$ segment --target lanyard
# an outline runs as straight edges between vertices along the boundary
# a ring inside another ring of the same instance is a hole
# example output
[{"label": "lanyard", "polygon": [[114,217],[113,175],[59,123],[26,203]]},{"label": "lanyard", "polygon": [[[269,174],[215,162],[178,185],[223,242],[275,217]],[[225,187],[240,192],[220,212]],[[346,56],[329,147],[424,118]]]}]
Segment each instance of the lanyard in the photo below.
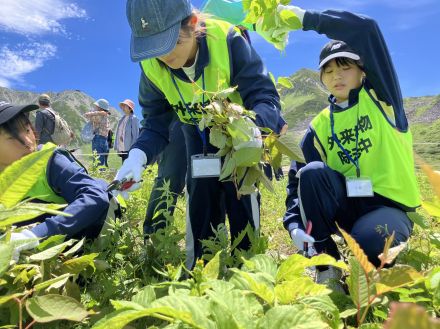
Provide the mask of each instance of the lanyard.
[{"label": "lanyard", "polygon": [[[197,130],[198,133],[202,140],[203,146],[203,153],[206,157],[207,153],[207,146],[206,135],[205,130],[201,131],[198,126],[198,124],[195,118],[193,117],[192,112],[187,103],[186,103],[180,90],[175,79],[175,77],[171,70],[169,70],[173,83],[178,93],[180,98],[191,118],[192,123],[196,126]],[[205,104],[204,91],[205,93],[205,86],[204,69],[202,72],[202,87],[203,91],[202,96],[202,106],[206,105]]]},{"label": "lanyard", "polygon": [[[349,152],[343,147],[336,135],[334,131],[334,123],[333,106],[331,106],[330,109],[330,121],[332,137],[335,142],[345,155],[350,161],[350,162],[354,164],[356,168],[356,175],[359,179],[360,176],[359,157],[359,156],[355,159],[351,156]],[[358,145],[359,129],[355,129],[356,131],[356,150],[358,149]]]}]

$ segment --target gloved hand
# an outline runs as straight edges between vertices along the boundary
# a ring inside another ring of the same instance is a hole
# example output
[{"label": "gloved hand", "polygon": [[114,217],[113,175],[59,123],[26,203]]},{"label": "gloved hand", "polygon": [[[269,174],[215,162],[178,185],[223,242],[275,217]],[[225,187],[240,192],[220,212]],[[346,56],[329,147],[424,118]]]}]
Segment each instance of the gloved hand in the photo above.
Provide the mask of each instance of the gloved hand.
[{"label": "gloved hand", "polygon": [[316,252],[315,248],[313,246],[314,241],[315,243],[315,239],[303,230],[299,228],[293,228],[295,229],[291,230],[290,235],[295,245],[300,251],[304,250],[304,242],[308,243],[308,250],[306,250],[308,256],[312,256],[317,253]]},{"label": "gloved hand", "polygon": [[277,8],[278,12],[280,12],[283,10],[288,10],[294,13],[298,18],[302,25],[303,22],[303,19],[306,11],[303,9],[299,7],[290,5],[285,5],[279,4]]},{"label": "gloved hand", "polygon": [[11,237],[10,241],[14,243],[15,247],[13,251],[12,258],[16,263],[19,260],[20,252],[24,250],[28,250],[37,247],[39,244],[38,237],[32,232],[29,230],[23,230],[20,232],[15,232],[11,233]]},{"label": "gloved hand", "polygon": [[[135,149],[130,150],[127,158],[117,173],[115,179],[120,181],[124,179],[129,180],[133,180],[136,182],[140,182],[141,180],[142,174],[145,168],[145,164],[147,163],[147,158],[145,154],[142,150],[134,148]],[[122,191],[118,191],[126,200],[128,197],[128,193],[136,190],[140,188],[140,184],[135,182],[131,187],[126,190]]]}]

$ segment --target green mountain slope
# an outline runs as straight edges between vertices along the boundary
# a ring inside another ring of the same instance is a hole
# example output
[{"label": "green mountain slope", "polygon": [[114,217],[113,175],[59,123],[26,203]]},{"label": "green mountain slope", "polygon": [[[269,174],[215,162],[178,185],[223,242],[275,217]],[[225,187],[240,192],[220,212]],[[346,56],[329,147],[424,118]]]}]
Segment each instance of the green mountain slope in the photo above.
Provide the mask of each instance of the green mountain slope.
[{"label": "green mountain slope", "polygon": [[[86,122],[86,120],[82,115],[86,112],[90,111],[92,104],[95,100],[88,95],[80,91],[74,90],[70,90],[57,93],[51,92],[45,92],[51,97],[53,109],[59,113],[68,123],[70,127],[74,130],[76,137],[72,144],[81,144],[79,137],[82,128]],[[37,104],[37,101],[39,94],[25,91],[16,91],[8,88],[0,87],[0,101],[7,101],[14,104]],[[111,129],[115,130],[118,121],[122,114],[112,107],[110,109],[111,114],[110,119]]]}]

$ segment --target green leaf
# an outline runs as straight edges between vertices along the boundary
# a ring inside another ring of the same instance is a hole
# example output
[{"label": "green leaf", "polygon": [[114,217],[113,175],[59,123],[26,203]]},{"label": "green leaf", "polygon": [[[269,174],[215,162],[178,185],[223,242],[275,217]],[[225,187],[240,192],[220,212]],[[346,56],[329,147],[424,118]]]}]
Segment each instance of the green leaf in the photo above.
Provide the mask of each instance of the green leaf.
[{"label": "green leaf", "polygon": [[257,274],[245,272],[234,268],[230,270],[237,276],[243,280],[247,288],[264,301],[270,305],[273,305],[275,298],[275,293],[273,285],[267,278],[269,276],[265,275],[266,281],[261,279],[264,275],[261,273]]},{"label": "green leaf", "polygon": [[330,294],[331,290],[324,285],[318,284],[314,282],[311,278],[307,277],[300,277],[294,279],[290,281],[285,281],[275,286],[275,294],[277,299],[280,304],[290,304],[300,298],[308,296],[318,296]]},{"label": "green leaf", "polygon": [[152,302],[151,306],[156,308],[160,307],[164,307],[169,309],[173,312],[186,314],[187,320],[188,322],[193,323],[195,327],[204,328],[215,328],[214,323],[209,318],[209,302],[205,298],[192,296],[176,295],[169,295],[156,300]]},{"label": "green leaf", "polygon": [[413,268],[407,265],[396,265],[389,269],[382,269],[379,273],[379,279],[376,285],[376,294],[382,294],[391,291],[397,288],[402,287],[414,283],[419,280],[423,279],[423,276],[419,273]]},{"label": "green leaf", "polygon": [[289,89],[293,87],[293,85],[290,79],[286,77],[279,77],[278,80],[278,84],[279,84],[284,87]]},{"label": "green leaf", "polygon": [[151,303],[156,299],[156,296],[154,288],[150,286],[146,286],[140,291],[135,295],[132,297],[132,301],[141,305],[144,307],[150,307]]},{"label": "green leaf", "polygon": [[[246,294],[239,290],[235,289],[236,290],[216,291],[207,291],[207,295],[209,296],[210,306],[210,312],[213,313],[216,319],[216,324],[219,328],[220,326],[226,329],[229,321],[233,322],[235,326],[239,325],[239,328],[247,328],[251,329],[255,328],[254,320],[258,317],[263,315],[263,306],[258,301],[256,297],[252,294]],[[221,313],[222,312],[228,315],[222,318]],[[218,311],[219,307],[222,311]]]},{"label": "green leaf", "polygon": [[429,227],[429,226],[426,222],[423,216],[416,212],[408,212],[407,215],[411,220],[412,221],[419,226],[424,229],[428,229]]},{"label": "green leaf", "polygon": [[74,255],[81,249],[84,244],[85,238],[82,238],[81,240],[76,243],[73,247],[68,250],[64,252],[63,251],[63,255],[66,257],[69,256]]},{"label": "green leaf", "polygon": [[249,260],[243,259],[243,270],[247,271],[260,272],[265,273],[269,275],[274,279],[277,272],[277,265],[273,259],[273,258],[267,255],[263,254],[259,254],[254,256],[250,259]]},{"label": "green leaf", "polygon": [[336,329],[340,327],[342,323],[340,317],[338,308],[330,297],[326,295],[322,296],[314,296],[302,298],[298,303],[304,304],[314,309],[319,311],[325,315],[327,323],[330,323],[331,328]]},{"label": "green leaf", "polygon": [[71,239],[63,243],[50,248],[43,251],[39,253],[34,254],[29,257],[31,261],[41,261],[50,259],[58,256],[66,247],[71,246],[74,242],[75,244],[75,240]]},{"label": "green leaf", "polygon": [[185,312],[176,311],[169,307],[158,307],[142,310],[133,310],[121,309],[111,313],[107,315],[96,323],[91,329],[120,329],[124,328],[127,324],[133,321],[141,318],[150,316],[154,317],[158,317],[162,320],[166,316],[169,320],[171,322],[175,320],[179,320],[195,328],[203,328],[192,321],[189,313]]},{"label": "green leaf", "polygon": [[14,224],[32,219],[46,213],[48,214],[59,215],[67,217],[71,217],[71,215],[57,210],[66,207],[65,203],[64,205],[55,204],[33,204],[29,202],[23,202],[10,209],[1,209],[1,203],[0,206],[0,227],[4,227],[9,226]]},{"label": "green leaf", "polygon": [[218,251],[214,257],[206,264],[202,271],[203,276],[207,278],[208,279],[216,279],[219,277],[220,269],[220,255],[223,251]]},{"label": "green leaf", "polygon": [[11,244],[1,243],[0,244],[0,277],[4,274],[9,267],[10,262],[12,257],[13,248]]},{"label": "green leaf", "polygon": [[[34,290],[37,291],[39,291],[60,282],[61,286],[68,280],[68,278],[73,275],[69,273],[65,273],[67,274],[64,274],[55,278],[45,281],[34,286]],[[60,286],[56,286],[56,288],[59,288]]]},{"label": "green leaf", "polygon": [[94,253],[86,255],[80,257],[71,259],[64,262],[62,266],[63,268],[63,272],[68,273],[78,274],[84,270],[89,266],[95,269],[94,259],[100,254],[97,253]]},{"label": "green leaf", "polygon": [[42,241],[40,243],[35,249],[39,251],[42,251],[49,248],[59,244],[63,243],[65,238],[65,235],[53,235]]},{"label": "green leaf", "polygon": [[275,140],[275,147],[283,154],[287,156],[292,160],[305,163],[303,157],[295,152],[294,148],[291,144],[293,143],[293,141],[289,139],[288,135],[284,135],[279,137],[279,138]]},{"label": "green leaf", "polygon": [[235,166],[238,167],[251,167],[258,164],[260,162],[263,151],[263,149],[262,148],[250,147],[245,147],[233,152],[232,157],[233,160],[235,160]]},{"label": "green leaf", "polygon": [[[15,293],[11,295],[0,296],[0,306],[5,303],[15,298],[20,298],[25,293]],[[16,328],[15,326],[14,328]]]},{"label": "green leaf", "polygon": [[26,300],[26,308],[28,312],[33,318],[35,320],[40,323],[45,323],[57,320],[67,320],[80,322],[88,316],[88,313],[78,301],[70,297],[52,294],[48,294],[50,295],[38,296]]},{"label": "green leaf", "polygon": [[285,280],[289,281],[299,277],[303,275],[306,268],[314,266],[329,265],[343,269],[347,269],[347,265],[340,261],[337,261],[332,257],[326,254],[322,254],[315,256],[311,258],[306,258],[299,254],[292,255],[280,265],[276,277],[277,282],[285,281]]},{"label": "green leaf", "polygon": [[289,10],[282,10],[279,14],[281,19],[285,25],[287,25],[288,28],[292,30],[296,30],[302,28],[302,24],[298,17],[297,18],[296,14]]},{"label": "green leaf", "polygon": [[287,329],[298,328],[305,329],[328,328],[328,325],[322,320],[319,312],[312,309],[308,309],[301,305],[294,305],[290,306],[278,306],[271,308],[259,322],[257,328],[260,329],[274,328],[281,329]]},{"label": "green leaf", "polygon": [[227,136],[223,133],[221,128],[219,127],[212,127],[210,131],[210,137],[209,135],[210,141],[210,143],[214,146],[220,149],[224,148],[226,146]]},{"label": "green leaf", "polygon": [[369,297],[374,293],[369,291],[366,274],[363,269],[359,261],[353,257],[349,259],[350,269],[350,274],[346,281],[349,289],[350,297],[352,298],[353,302],[359,309],[367,304]]},{"label": "green leaf", "polygon": [[56,146],[36,152],[34,152],[24,157],[10,165],[2,172],[0,174],[0,203],[9,208],[14,206],[26,197],[26,195],[36,182],[40,176],[41,171],[40,168],[45,167]]}]

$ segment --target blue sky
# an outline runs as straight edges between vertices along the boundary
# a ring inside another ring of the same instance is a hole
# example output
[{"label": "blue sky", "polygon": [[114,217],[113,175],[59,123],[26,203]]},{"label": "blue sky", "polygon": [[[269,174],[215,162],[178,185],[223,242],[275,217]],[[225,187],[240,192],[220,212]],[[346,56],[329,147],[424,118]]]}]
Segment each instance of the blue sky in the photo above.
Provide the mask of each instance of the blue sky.
[{"label": "blue sky", "polygon": [[[58,92],[69,89],[78,89],[95,98],[107,98],[114,107],[125,98],[132,98],[136,104],[140,71],[138,64],[130,62],[129,53],[130,30],[125,15],[125,1],[119,0],[1,0],[0,6],[0,85],[17,90],[25,90],[39,93],[49,91]],[[381,27],[398,73],[404,97],[440,94],[440,0],[298,0],[293,3],[305,9],[318,9],[337,8],[365,14],[375,18]],[[254,45],[269,69],[276,76],[288,76],[302,67],[316,69],[319,51],[327,39],[312,32],[295,31],[290,34],[290,42],[284,53],[279,52],[256,34],[252,35]],[[193,0],[194,6],[199,7],[203,0]]]}]

